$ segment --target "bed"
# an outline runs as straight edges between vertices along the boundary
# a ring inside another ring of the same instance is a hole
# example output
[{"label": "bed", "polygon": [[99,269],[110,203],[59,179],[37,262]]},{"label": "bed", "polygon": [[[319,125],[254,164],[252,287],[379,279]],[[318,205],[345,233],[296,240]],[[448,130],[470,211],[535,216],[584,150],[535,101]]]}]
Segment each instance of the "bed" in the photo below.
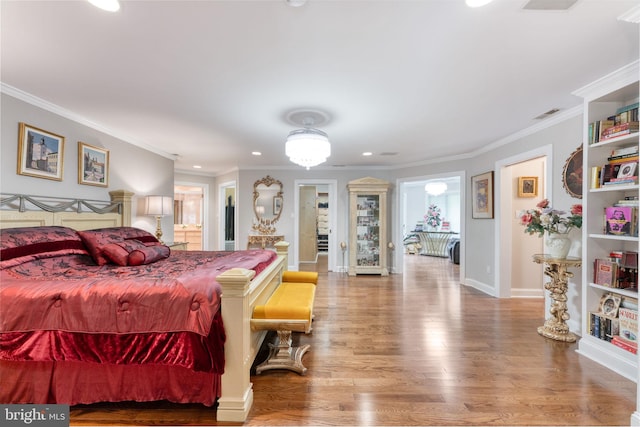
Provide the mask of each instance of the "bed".
[{"label": "bed", "polygon": [[74,404],[110,401],[143,401],[166,400],[181,403],[199,403],[216,408],[217,421],[244,422],[254,400],[249,371],[267,331],[250,331],[250,319],[253,307],[264,303],[279,284],[287,264],[287,242],[279,242],[275,251],[254,250],[231,252],[171,252],[151,234],[131,226],[131,191],[111,191],[111,200],[105,201],[42,198],[19,195],[1,195],[0,228],[13,230],[3,234],[0,264],[0,373],[3,385],[0,391],[0,403],[59,403]]}]

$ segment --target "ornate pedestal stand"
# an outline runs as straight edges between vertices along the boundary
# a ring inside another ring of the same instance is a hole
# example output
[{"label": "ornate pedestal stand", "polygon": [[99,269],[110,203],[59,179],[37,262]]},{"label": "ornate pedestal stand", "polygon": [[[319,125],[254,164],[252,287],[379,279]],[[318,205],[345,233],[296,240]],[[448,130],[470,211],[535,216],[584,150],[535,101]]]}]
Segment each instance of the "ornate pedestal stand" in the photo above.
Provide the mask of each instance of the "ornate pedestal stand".
[{"label": "ornate pedestal stand", "polygon": [[576,335],[570,332],[566,322],[570,317],[567,311],[566,297],[568,279],[573,277],[573,273],[566,271],[570,267],[581,267],[581,259],[576,257],[556,258],[543,254],[537,254],[533,256],[534,263],[545,264],[545,269],[544,274],[550,277],[551,281],[545,283],[545,289],[549,291],[553,302],[550,309],[550,313],[552,317],[545,321],[544,326],[538,327],[537,332],[545,337],[560,341],[569,342],[576,342]]}]

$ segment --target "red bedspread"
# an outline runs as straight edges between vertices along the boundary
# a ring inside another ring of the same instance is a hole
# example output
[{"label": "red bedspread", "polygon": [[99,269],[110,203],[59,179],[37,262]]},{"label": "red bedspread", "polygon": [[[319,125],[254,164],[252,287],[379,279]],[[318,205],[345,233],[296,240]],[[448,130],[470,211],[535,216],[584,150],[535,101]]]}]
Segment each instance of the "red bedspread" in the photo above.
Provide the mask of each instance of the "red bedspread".
[{"label": "red bedspread", "polygon": [[207,337],[220,307],[220,286],[215,280],[218,275],[231,268],[245,268],[259,273],[277,257],[273,251],[251,250],[231,252],[176,251],[168,258],[148,265],[120,267],[112,264],[97,266],[86,255],[71,255],[36,260],[0,271],[0,332],[57,331],[116,334],[177,332],[190,332]]}]

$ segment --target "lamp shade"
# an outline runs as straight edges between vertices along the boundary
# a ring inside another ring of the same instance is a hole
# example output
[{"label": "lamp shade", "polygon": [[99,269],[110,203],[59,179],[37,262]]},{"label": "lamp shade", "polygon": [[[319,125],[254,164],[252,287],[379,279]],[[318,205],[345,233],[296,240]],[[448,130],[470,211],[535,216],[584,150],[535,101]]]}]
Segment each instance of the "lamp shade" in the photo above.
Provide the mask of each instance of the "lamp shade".
[{"label": "lamp shade", "polygon": [[167,196],[152,195],[146,197],[145,215],[154,216],[164,216],[169,215],[173,213],[173,202],[172,198]]},{"label": "lamp shade", "polygon": [[308,169],[311,167],[316,166],[326,161],[331,153],[331,146],[326,133],[316,129],[308,128],[291,131],[287,139],[285,150],[286,154],[292,162]]}]

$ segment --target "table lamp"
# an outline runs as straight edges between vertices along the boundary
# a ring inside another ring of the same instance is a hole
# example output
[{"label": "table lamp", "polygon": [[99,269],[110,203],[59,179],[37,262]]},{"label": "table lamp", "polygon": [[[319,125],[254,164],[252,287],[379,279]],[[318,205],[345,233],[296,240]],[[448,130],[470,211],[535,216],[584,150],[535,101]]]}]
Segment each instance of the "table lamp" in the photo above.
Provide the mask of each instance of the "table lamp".
[{"label": "table lamp", "polygon": [[161,238],[163,234],[161,224],[161,217],[172,214],[173,210],[173,204],[172,197],[155,195],[146,196],[146,200],[145,215],[156,216],[157,226],[155,235],[157,239],[162,242]]}]

